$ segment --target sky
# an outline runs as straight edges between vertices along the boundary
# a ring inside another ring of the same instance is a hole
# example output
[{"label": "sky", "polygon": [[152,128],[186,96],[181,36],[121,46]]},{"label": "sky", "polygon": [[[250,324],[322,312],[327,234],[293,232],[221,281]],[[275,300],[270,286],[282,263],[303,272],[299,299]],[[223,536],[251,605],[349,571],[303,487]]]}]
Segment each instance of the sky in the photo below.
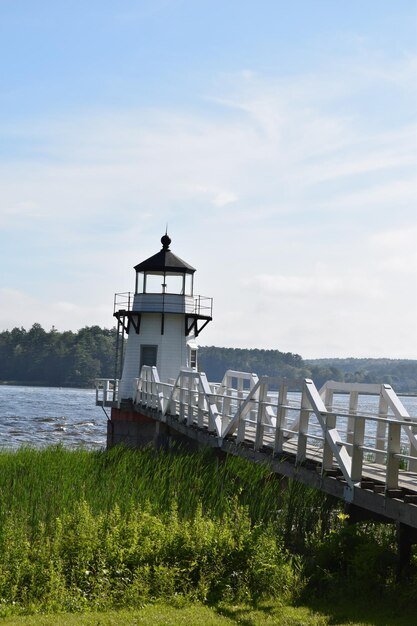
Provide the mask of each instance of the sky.
[{"label": "sky", "polygon": [[195,293],[214,298],[213,320],[198,337],[200,345],[273,349],[301,354],[304,358],[355,357],[417,358],[417,0],[174,0],[71,0],[0,0],[0,266],[0,331],[39,323],[46,329],[73,330],[92,325],[113,327],[113,293],[135,290],[134,265],[157,252],[167,224],[173,252],[196,268]]}]

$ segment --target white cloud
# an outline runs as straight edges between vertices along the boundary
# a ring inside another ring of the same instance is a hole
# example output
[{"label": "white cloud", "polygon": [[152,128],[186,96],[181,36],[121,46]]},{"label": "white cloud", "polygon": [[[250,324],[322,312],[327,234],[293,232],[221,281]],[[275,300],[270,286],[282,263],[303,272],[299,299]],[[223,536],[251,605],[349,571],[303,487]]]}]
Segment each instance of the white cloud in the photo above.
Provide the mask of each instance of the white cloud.
[{"label": "white cloud", "polygon": [[59,301],[54,301],[52,294],[46,293],[36,296],[17,290],[0,288],[0,328],[9,330],[13,328],[22,326],[28,329],[36,322],[40,323],[47,331],[54,325],[59,331],[70,330],[76,330],[86,325],[94,325],[98,324],[107,327],[113,326],[111,303],[107,304],[94,305],[89,298],[83,303]]},{"label": "white cloud", "polygon": [[[415,232],[408,228],[416,205],[415,142],[410,137],[410,125],[368,130],[358,110],[349,115],[332,104],[355,88],[355,72],[347,73],[347,85],[331,76],[311,76],[289,81],[264,81],[246,69],[217,99],[218,112],[176,112],[140,109],[116,113],[94,112],[76,117],[23,126],[13,131],[39,147],[40,156],[0,163],[0,220],[7,245],[12,238],[18,241],[12,252],[4,246],[2,266],[10,267],[3,286],[22,289],[2,293],[1,326],[30,325],[35,321],[62,329],[95,323],[111,325],[112,293],[133,288],[133,265],[156,251],[167,221],[175,252],[198,268],[198,289],[215,297],[215,321],[204,332],[200,341],[228,345],[275,347],[311,356],[354,354],[412,356],[413,309],[400,309],[401,291],[412,296],[415,267]],[[372,80],[389,81],[393,68],[386,77],[373,74]],[[31,259],[24,268],[23,252]],[[408,70],[398,75],[408,81]],[[363,75],[357,79],[363,89]]]},{"label": "white cloud", "polygon": [[188,188],[189,193],[194,196],[199,195],[209,198],[212,205],[216,207],[222,207],[234,203],[238,200],[238,196],[234,192],[224,189],[220,189],[212,188],[202,185],[193,185]]},{"label": "white cloud", "polygon": [[408,289],[404,284],[405,291],[413,299],[417,299],[417,282],[414,282],[417,274],[417,225],[412,225],[406,228],[388,231],[384,231],[373,234],[370,238],[370,244],[376,257],[376,267],[384,272],[387,271],[399,274],[403,274],[406,280],[412,279]]},{"label": "white cloud", "polygon": [[415,250],[417,246],[417,224],[406,228],[389,230],[375,233],[370,236],[371,244],[383,251],[394,248],[398,248],[410,250]]},{"label": "white cloud", "polygon": [[366,278],[358,274],[354,276],[345,270],[342,274],[337,270],[322,266],[319,271],[302,276],[296,275],[273,275],[263,274],[254,276],[251,280],[243,282],[247,286],[257,290],[266,296],[296,298],[307,300],[312,297],[319,299],[324,296],[333,298],[341,295],[345,297],[364,296],[380,297],[381,291],[374,285],[370,285]]}]

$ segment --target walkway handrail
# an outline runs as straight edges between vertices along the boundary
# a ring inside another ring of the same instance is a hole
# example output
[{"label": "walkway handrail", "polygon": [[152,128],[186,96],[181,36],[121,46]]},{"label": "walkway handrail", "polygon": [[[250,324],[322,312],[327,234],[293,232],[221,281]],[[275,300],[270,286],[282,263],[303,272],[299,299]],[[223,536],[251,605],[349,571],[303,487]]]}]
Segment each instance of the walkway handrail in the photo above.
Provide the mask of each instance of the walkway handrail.
[{"label": "walkway handrail", "polygon": [[[381,462],[382,458],[381,450],[383,450],[386,437],[386,430],[387,420],[390,410],[394,419],[402,422],[401,427],[409,442],[410,448],[410,456],[417,457],[417,423],[410,416],[400,400],[391,386],[387,384],[347,383],[335,381],[327,381],[320,390],[320,395],[324,399],[327,408],[331,407],[334,393],[344,393],[349,394],[349,414],[350,422],[347,427],[352,426],[352,418],[357,415],[357,410],[359,394],[370,394],[380,396],[378,416],[384,419],[377,425],[376,436],[377,459]],[[417,459],[413,459],[409,464],[410,469],[417,471]]]},{"label": "walkway handrail", "polygon": [[[304,379],[300,401],[290,400],[286,381],[281,382],[278,393],[270,390],[271,385],[277,389],[277,381],[266,376],[228,370],[219,385],[210,385],[205,374],[190,368],[181,369],[176,380],[169,383],[160,381],[156,367],[143,366],[139,378],[134,381],[132,400],[140,412],[142,407],[156,412],[156,419],[165,422],[174,418],[184,425],[208,431],[217,438],[217,445],[222,446],[225,439],[233,441],[238,445],[250,445],[255,450],[270,449],[273,455],[295,454],[296,464],[301,465],[308,461],[315,461],[322,474],[338,469],[342,475],[348,492],[359,486],[366,476],[378,469],[387,490],[398,489],[402,466],[415,471],[417,462],[417,420],[409,415],[390,385],[374,385],[329,381],[318,391],[312,379]],[[360,395],[379,395],[376,413],[368,414],[358,408]],[[336,394],[348,394],[347,406],[342,408],[335,403]],[[98,381],[104,397],[113,390],[110,383]]]}]

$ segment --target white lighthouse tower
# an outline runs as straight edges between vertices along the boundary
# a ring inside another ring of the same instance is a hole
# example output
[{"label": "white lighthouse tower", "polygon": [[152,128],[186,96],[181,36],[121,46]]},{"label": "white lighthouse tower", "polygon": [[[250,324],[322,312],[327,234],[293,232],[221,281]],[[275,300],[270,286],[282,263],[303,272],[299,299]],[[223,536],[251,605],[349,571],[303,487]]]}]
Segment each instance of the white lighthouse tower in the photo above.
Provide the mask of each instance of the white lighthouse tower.
[{"label": "white lighthouse tower", "polygon": [[114,316],[118,319],[119,329],[128,334],[125,354],[121,356],[123,367],[119,388],[119,399],[124,400],[132,398],[134,381],[139,377],[143,365],[156,366],[161,381],[167,382],[171,379],[176,379],[180,369],[186,367],[197,368],[197,349],[196,338],[212,318],[212,299],[193,295],[195,269],[170,251],[171,238],[166,234],[161,238],[162,248],[159,252],[135,266],[136,277],[134,294],[116,294]]}]

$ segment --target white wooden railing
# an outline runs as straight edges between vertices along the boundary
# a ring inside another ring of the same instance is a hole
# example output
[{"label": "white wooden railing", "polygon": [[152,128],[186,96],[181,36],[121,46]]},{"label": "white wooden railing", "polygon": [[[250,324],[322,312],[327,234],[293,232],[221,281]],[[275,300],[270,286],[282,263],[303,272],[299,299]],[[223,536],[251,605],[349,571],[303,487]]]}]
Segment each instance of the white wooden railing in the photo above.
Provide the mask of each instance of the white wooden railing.
[{"label": "white wooden railing", "polygon": [[[301,394],[290,394],[285,382],[278,383],[274,378],[229,370],[220,383],[209,383],[205,374],[191,369],[182,369],[176,380],[161,383],[156,367],[144,366],[138,379],[133,382],[132,399],[137,408],[155,409],[157,419],[164,422],[169,414],[184,424],[208,431],[217,437],[220,447],[225,439],[232,439],[238,444],[249,443],[255,450],[268,449],[275,455],[294,453],[298,465],[310,459],[318,463],[323,473],[335,468],[340,470],[349,489],[360,484],[373,468],[377,467],[386,489],[398,489],[402,471],[408,470],[408,477],[417,486],[417,477],[410,474],[417,471],[417,419],[410,416],[390,385],[328,382],[319,391],[311,379],[304,380]],[[101,384],[97,402],[114,394],[118,384],[112,380],[113,385]],[[373,410],[363,408],[363,398],[367,396],[377,396],[378,400]]]},{"label": "white wooden railing", "polygon": [[98,406],[107,407],[112,406],[118,401],[119,381],[118,379],[112,379],[99,378],[95,379],[96,399],[96,405]]}]

